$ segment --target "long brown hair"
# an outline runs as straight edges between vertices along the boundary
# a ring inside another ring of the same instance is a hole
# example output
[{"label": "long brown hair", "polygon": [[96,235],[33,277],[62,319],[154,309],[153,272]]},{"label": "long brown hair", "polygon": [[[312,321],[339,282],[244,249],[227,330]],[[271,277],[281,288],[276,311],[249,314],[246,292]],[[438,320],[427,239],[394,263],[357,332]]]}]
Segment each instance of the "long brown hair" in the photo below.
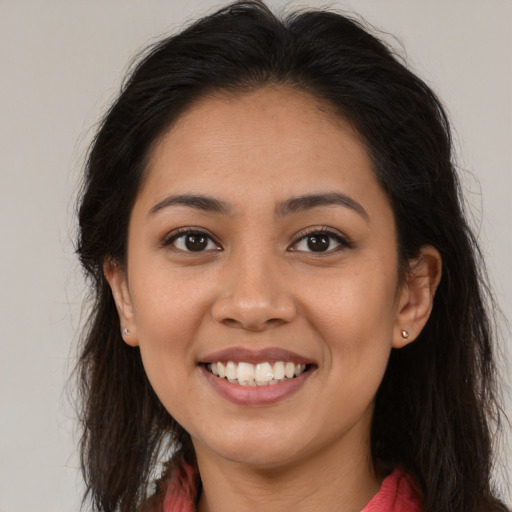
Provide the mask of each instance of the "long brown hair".
[{"label": "long brown hair", "polygon": [[246,91],[274,82],[308,91],[329,103],[340,116],[349,120],[361,135],[372,158],[374,170],[394,210],[399,240],[398,249],[402,262],[415,257],[423,244],[435,245],[443,258],[443,276],[429,321],[418,339],[406,348],[392,352],[384,379],[377,393],[371,439],[374,462],[403,467],[418,481],[426,511],[502,511],[506,509],[492,493],[492,427],[499,418],[493,348],[492,298],[488,289],[478,246],[464,216],[460,188],[452,157],[452,144],[447,116],[435,94],[397,59],[390,49],[355,20],[328,11],[303,11],[279,20],[259,0],[234,3],[153,46],[127,79],[119,97],[106,114],[90,150],[79,207],[79,231],[77,251],[91,286],[91,316],[82,341],[79,373],[82,423],[81,459],[88,497],[97,511],[135,511],[144,500],[153,471],[163,452],[169,458],[171,450],[193,460],[189,436],[161,405],[147,379],[138,349],[128,347],[120,336],[118,315],[102,269],[107,258],[124,263],[129,215],[142,178],[152,143],[186,108],[203,95],[216,90]]}]

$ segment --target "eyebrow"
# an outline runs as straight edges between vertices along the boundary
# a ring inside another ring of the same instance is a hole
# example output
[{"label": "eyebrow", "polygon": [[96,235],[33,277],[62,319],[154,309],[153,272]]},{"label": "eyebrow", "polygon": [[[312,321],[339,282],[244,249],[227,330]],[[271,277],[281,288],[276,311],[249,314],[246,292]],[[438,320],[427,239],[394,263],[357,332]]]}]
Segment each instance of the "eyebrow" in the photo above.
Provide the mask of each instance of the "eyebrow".
[{"label": "eyebrow", "polygon": [[329,192],[325,193],[304,195],[286,200],[280,203],[276,209],[276,213],[280,216],[285,216],[291,214],[322,206],[341,206],[349,208],[368,220],[368,214],[361,204],[352,198],[339,192]]},{"label": "eyebrow", "polygon": [[[339,192],[329,192],[327,193],[309,194],[291,198],[279,203],[276,208],[276,214],[281,217],[300,212],[317,207],[326,206],[341,206],[349,208],[368,220],[368,214],[361,204],[349,196]],[[188,194],[170,195],[158,203],[150,209],[149,214],[153,215],[166,208],[173,206],[185,206],[204,211],[228,215],[233,211],[228,203],[205,195]]]},{"label": "eyebrow", "polygon": [[208,212],[218,213],[228,215],[231,211],[230,206],[226,203],[217,199],[202,195],[182,194],[177,195],[171,195],[161,201],[150,209],[149,214],[155,214],[163,209],[172,206],[186,206]]}]

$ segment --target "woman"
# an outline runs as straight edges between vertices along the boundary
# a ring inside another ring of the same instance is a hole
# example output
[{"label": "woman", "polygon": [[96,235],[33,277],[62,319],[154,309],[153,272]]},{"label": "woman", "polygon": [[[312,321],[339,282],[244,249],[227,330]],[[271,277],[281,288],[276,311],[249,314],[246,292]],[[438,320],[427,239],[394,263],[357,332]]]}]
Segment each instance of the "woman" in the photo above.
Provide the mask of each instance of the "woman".
[{"label": "woman", "polygon": [[[200,510],[381,510],[438,511],[506,510],[492,492],[492,422],[498,415],[487,291],[476,244],[463,215],[446,116],[433,93],[357,22],[333,13],[317,11],[298,13],[280,21],[260,2],[235,3],[154,46],[138,65],[102,124],[90,152],[80,208],[79,256],[92,281],[95,297],[89,330],[84,336],[80,365],[83,402],[82,462],[89,495],[98,510]],[[148,500],[148,485],[160,464],[166,463],[157,494]]]}]

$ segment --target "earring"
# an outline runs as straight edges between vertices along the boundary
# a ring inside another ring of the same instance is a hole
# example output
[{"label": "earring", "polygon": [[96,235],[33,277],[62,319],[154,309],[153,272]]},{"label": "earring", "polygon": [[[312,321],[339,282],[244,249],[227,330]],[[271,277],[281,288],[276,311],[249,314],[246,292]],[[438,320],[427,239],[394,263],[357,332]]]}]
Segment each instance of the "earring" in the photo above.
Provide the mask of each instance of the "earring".
[{"label": "earring", "polygon": [[127,336],[131,334],[129,330],[125,327],[121,328],[121,333],[123,336]]},{"label": "earring", "polygon": [[402,328],[401,333],[402,338],[407,339],[408,339],[409,335],[408,331],[403,329]]}]

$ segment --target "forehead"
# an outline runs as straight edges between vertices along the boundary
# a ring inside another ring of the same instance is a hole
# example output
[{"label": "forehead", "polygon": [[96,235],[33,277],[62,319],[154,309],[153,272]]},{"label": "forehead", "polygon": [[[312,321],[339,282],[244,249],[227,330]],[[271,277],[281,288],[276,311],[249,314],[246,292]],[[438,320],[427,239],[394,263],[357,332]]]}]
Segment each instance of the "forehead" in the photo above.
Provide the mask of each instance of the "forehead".
[{"label": "forehead", "polygon": [[170,193],[198,193],[218,196],[232,203],[240,202],[242,206],[248,200],[276,202],[302,194],[336,190],[354,195],[357,201],[366,197],[369,202],[386,206],[387,200],[380,188],[373,172],[371,160],[357,132],[327,104],[308,93],[281,86],[239,93],[220,93],[204,97],[183,114],[159,139],[151,152],[145,181],[139,194],[139,199],[149,197],[154,201]]}]

